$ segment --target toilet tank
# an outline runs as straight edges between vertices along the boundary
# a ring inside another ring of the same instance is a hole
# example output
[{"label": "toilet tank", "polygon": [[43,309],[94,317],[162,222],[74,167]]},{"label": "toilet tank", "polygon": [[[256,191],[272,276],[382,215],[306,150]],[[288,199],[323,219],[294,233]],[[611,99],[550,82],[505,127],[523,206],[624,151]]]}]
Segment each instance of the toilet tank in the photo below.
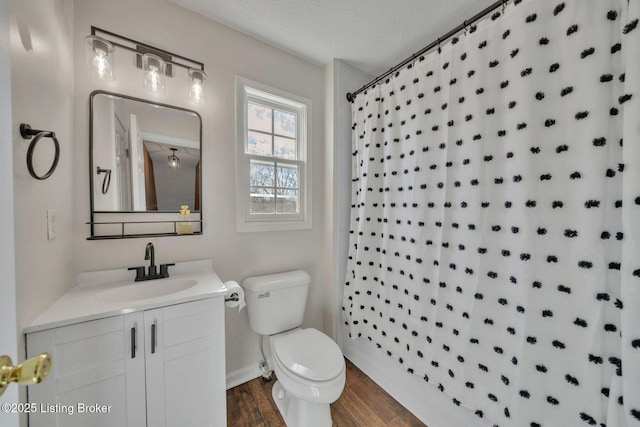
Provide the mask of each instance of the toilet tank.
[{"label": "toilet tank", "polygon": [[309,284],[311,279],[309,275],[303,270],[294,271],[246,278],[242,284],[244,290],[250,324],[253,331],[262,335],[271,335],[286,331],[300,326],[303,320]]}]

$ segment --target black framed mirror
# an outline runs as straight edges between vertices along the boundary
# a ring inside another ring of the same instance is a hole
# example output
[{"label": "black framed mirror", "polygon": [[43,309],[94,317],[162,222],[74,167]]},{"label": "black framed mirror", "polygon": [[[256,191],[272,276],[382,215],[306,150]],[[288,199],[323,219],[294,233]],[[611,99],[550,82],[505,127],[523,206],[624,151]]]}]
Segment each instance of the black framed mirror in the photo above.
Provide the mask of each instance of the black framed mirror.
[{"label": "black framed mirror", "polygon": [[89,159],[90,175],[91,239],[137,237],[177,234],[176,224],[181,206],[188,205],[196,224],[193,234],[201,234],[202,211],[201,206],[202,182],[201,164],[202,134],[202,121],[200,115],[195,111],[120,94],[103,91],[93,91],[90,96],[90,142]]}]

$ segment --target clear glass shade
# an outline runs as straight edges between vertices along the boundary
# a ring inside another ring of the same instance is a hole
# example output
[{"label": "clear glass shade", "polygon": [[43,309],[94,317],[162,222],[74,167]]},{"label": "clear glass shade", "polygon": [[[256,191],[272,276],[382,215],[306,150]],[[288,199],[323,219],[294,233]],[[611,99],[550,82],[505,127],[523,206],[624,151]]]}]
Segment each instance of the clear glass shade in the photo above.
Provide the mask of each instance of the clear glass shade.
[{"label": "clear glass shade", "polygon": [[177,149],[171,147],[172,153],[168,158],[168,164],[169,168],[175,169],[179,169],[180,167],[180,160],[176,155],[176,153]]},{"label": "clear glass shade", "polygon": [[92,76],[102,80],[114,80],[114,47],[109,41],[97,36],[89,36],[85,38],[87,43],[86,48],[87,65],[91,72]]},{"label": "clear glass shade", "polygon": [[166,64],[163,59],[156,55],[147,53],[142,56],[143,71],[144,75],[143,87],[155,93],[165,93],[165,74]]},{"label": "clear glass shade", "polygon": [[204,82],[208,76],[202,71],[197,69],[191,68],[188,73],[190,78],[189,95],[190,100],[195,104],[202,104],[206,102],[206,93],[204,90]]}]

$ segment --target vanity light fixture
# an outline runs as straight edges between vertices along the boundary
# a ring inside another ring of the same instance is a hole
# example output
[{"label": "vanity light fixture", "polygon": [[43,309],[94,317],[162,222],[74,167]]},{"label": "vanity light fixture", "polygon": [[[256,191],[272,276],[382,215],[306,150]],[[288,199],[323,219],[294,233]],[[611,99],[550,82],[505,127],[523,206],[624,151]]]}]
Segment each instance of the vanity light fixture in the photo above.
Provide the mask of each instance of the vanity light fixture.
[{"label": "vanity light fixture", "polygon": [[91,35],[86,37],[87,44],[88,60],[92,71],[92,75],[101,79],[114,80],[114,56],[116,50],[123,49],[134,53],[136,67],[142,69],[143,75],[143,87],[154,93],[164,93],[166,89],[166,78],[178,77],[177,67],[185,69],[187,75],[189,99],[196,104],[203,104],[206,100],[206,94],[204,83],[207,77],[203,63],[149,45],[96,27],[91,26]]},{"label": "vanity light fixture", "polygon": [[191,79],[191,82],[189,90],[189,97],[192,102],[196,104],[202,104],[206,102],[206,94],[203,88],[203,84],[207,77],[205,72],[199,69],[191,68],[188,72]]},{"label": "vanity light fixture", "polygon": [[176,155],[177,148],[171,148],[169,149],[173,152],[172,153],[168,158],[168,162],[169,168],[175,169],[179,169],[180,167],[180,160]]},{"label": "vanity light fixture", "polygon": [[103,80],[114,80],[114,46],[107,40],[98,36],[92,35],[85,38],[87,42],[87,62],[93,76]]}]

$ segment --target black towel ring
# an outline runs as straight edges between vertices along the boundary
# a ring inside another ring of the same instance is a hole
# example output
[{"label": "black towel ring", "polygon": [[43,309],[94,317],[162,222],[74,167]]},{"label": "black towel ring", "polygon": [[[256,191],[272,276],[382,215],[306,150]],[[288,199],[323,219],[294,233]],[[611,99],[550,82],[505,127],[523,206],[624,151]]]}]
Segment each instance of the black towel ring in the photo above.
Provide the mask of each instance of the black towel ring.
[{"label": "black towel ring", "polygon": [[[50,177],[54,172],[58,164],[60,156],[60,146],[54,132],[32,129],[30,125],[24,123],[20,125],[20,134],[25,139],[31,139],[31,140],[27,153],[27,167],[29,172],[32,177],[38,180],[44,180]],[[33,166],[33,156],[37,143],[44,137],[49,137],[54,141],[55,153],[53,162],[49,170],[43,175],[37,175]]]}]

